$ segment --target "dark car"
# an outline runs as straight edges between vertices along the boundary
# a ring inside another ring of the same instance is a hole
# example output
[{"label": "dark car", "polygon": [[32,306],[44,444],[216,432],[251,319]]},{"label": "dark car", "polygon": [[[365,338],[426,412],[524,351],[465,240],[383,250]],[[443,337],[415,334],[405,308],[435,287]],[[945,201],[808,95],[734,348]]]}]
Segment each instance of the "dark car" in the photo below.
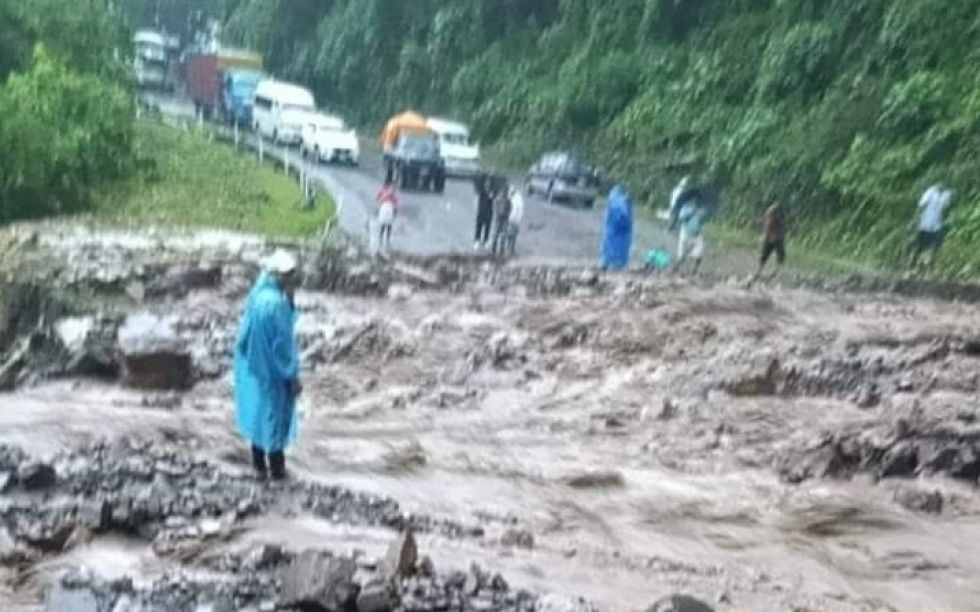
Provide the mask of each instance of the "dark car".
[{"label": "dark car", "polygon": [[544,154],[536,164],[529,170],[525,185],[528,195],[540,194],[550,201],[561,200],[580,202],[590,208],[598,196],[599,176],[595,168],[585,162],[574,154],[566,152],[553,152]]},{"label": "dark car", "polygon": [[442,193],[445,187],[446,175],[443,158],[441,157],[438,139],[434,135],[418,134],[404,134],[387,156],[386,163],[390,164],[390,177],[403,189],[414,189],[431,190],[437,193]]}]

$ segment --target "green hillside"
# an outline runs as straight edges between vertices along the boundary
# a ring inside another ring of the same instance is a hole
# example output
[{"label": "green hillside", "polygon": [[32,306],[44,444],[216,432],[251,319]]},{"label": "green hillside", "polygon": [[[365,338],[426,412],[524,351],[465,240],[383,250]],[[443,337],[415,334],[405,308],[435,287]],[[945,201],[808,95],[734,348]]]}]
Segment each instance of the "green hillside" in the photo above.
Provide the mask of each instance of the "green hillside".
[{"label": "green hillside", "polygon": [[615,177],[625,181],[647,203],[663,204],[671,184],[689,167],[725,186],[729,223],[753,224],[768,201],[778,197],[789,204],[798,232],[812,246],[896,266],[909,241],[916,200],[926,185],[941,179],[957,190],[949,244],[940,262],[946,274],[977,276],[980,257],[971,247],[980,229],[980,180],[972,162],[980,140],[980,51],[974,43],[980,30],[980,1],[962,0],[228,0],[226,35],[264,51],[274,72],[309,84],[322,102],[370,126],[406,105],[471,121],[481,140],[521,164],[547,146],[574,146],[590,152]]}]

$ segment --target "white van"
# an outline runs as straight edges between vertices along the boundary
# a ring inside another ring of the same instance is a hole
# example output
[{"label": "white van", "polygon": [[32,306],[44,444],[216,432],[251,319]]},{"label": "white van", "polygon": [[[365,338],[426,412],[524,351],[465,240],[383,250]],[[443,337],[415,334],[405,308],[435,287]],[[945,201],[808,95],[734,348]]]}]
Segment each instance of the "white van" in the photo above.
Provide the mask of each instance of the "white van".
[{"label": "white van", "polygon": [[259,82],[255,90],[253,110],[253,128],[260,137],[270,138],[275,144],[298,145],[301,141],[303,123],[307,114],[315,111],[315,101],[311,92],[300,86],[284,82],[268,79]]},{"label": "white van", "polygon": [[450,176],[463,177],[475,176],[480,171],[479,146],[470,143],[470,131],[466,125],[445,119],[435,118],[428,118],[425,123],[438,137],[440,145],[440,152],[445,164],[446,174]]}]

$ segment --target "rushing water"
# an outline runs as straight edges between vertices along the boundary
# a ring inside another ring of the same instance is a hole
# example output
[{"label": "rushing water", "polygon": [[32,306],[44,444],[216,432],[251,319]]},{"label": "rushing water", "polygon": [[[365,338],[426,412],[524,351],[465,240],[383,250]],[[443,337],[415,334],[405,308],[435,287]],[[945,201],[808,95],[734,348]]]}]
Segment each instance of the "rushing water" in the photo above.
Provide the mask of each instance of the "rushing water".
[{"label": "rushing water", "polygon": [[[300,438],[288,461],[295,474],[394,497],[408,509],[484,527],[484,538],[452,540],[430,535],[420,538],[421,549],[439,565],[465,567],[473,560],[504,574],[512,583],[542,591],[584,596],[606,609],[641,609],[666,592],[688,591],[731,610],[980,610],[980,521],[973,489],[942,480],[929,483],[952,501],[941,516],[914,513],[893,502],[895,483],[815,481],[792,487],[778,480],[772,458],[801,434],[877,419],[899,400],[869,412],[833,396],[733,397],[711,383],[736,374],[739,351],[790,355],[883,334],[905,341],[929,326],[952,333],[977,325],[976,315],[956,305],[880,303],[878,308],[799,293],[748,296],[740,290],[672,287],[652,305],[583,298],[532,299],[483,288],[456,295],[416,294],[393,301],[302,294],[300,332],[309,357]],[[44,456],[86,440],[132,434],[181,440],[204,456],[247,470],[245,448],[234,432],[229,379],[198,384],[185,396],[154,396],[87,381],[61,381],[0,397],[0,440]],[[301,548],[313,542],[381,554],[392,536],[385,531],[327,524],[310,518],[263,517],[233,547],[253,541],[277,541]],[[162,567],[144,543],[107,538],[75,550],[49,565],[84,562],[109,576],[130,571],[149,578]],[[197,296],[168,311],[186,318],[220,295]],[[971,407],[974,395],[939,391],[941,401]],[[211,309],[217,325],[233,330],[232,307]],[[504,544],[515,530],[533,535],[531,549]],[[585,330],[584,340],[561,340],[576,324]]]}]

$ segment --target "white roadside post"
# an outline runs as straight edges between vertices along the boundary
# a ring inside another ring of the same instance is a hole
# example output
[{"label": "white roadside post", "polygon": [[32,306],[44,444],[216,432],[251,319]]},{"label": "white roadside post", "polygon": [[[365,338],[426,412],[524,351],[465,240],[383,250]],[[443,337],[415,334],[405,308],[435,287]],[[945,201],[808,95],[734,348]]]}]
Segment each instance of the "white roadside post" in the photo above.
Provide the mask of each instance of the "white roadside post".
[{"label": "white roadside post", "polygon": [[284,172],[288,177],[289,171],[289,151],[288,147],[283,149],[283,156]]},{"label": "white roadside post", "polygon": [[239,133],[238,122],[236,119],[233,123],[234,143],[236,150],[240,149],[239,148]]},{"label": "white roadside post", "polygon": [[258,159],[261,164],[264,160],[264,140],[261,134],[257,132],[258,146]]}]

